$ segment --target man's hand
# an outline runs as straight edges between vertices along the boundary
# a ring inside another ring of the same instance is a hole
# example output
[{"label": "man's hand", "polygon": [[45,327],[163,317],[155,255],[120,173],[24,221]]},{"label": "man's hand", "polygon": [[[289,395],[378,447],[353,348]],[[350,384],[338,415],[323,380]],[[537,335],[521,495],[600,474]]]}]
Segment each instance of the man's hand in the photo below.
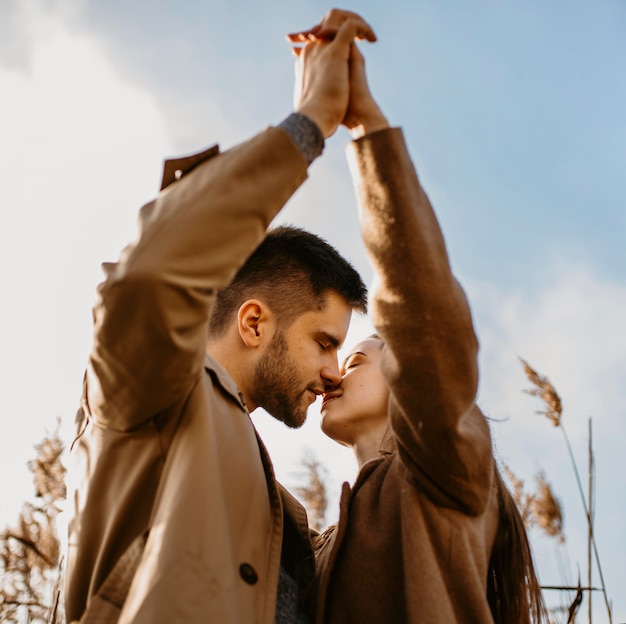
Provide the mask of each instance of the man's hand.
[{"label": "man's hand", "polygon": [[364,38],[374,41],[375,35],[367,23],[357,15],[346,11],[332,10],[324,18],[321,23],[309,30],[289,35],[288,39],[293,42],[306,42],[305,47],[295,47],[294,52],[298,58],[296,65],[296,81],[294,97],[295,110],[307,116],[318,125],[325,138],[330,137],[345,118],[348,107],[350,86],[349,65],[354,38]]}]

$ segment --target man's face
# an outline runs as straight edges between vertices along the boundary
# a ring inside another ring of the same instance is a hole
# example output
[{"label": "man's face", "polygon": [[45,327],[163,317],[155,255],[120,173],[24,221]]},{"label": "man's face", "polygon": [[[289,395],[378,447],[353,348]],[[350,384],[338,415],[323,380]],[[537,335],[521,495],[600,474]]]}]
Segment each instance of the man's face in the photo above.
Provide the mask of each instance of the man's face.
[{"label": "man's face", "polygon": [[325,386],[338,384],[341,379],[338,366],[337,352],[346,336],[351,316],[351,308],[337,293],[329,292],[326,296],[324,309],[302,313],[285,331],[278,326],[270,343],[255,369],[252,401],[292,428],[299,428],[305,421],[308,408],[323,391]]}]

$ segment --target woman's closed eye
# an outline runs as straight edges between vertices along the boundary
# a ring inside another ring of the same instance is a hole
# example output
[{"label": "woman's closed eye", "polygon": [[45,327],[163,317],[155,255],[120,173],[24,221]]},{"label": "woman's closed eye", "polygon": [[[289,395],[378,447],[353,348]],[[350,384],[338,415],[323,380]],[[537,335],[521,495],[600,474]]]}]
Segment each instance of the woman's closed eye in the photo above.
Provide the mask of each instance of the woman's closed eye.
[{"label": "woman's closed eye", "polygon": [[349,370],[354,368],[360,364],[366,355],[361,352],[356,352],[349,355],[344,361],[342,368],[344,374]]}]

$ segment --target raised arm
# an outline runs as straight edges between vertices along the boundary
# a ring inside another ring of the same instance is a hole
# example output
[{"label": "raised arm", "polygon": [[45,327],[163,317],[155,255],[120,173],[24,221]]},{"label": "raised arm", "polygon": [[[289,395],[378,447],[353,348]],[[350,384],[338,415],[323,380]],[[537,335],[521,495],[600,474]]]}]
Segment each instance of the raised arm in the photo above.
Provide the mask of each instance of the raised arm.
[{"label": "raised arm", "polygon": [[[137,428],[157,414],[177,407],[200,377],[206,341],[206,323],[217,290],[227,284],[261,241],[270,222],[307,176],[307,160],[297,146],[297,135],[280,128],[269,128],[250,140],[220,155],[216,149],[166,166],[166,183],[176,179],[140,211],[138,238],[123,251],[117,263],[105,266],[106,279],[99,287],[94,312],[94,342],[87,369],[87,401],[90,414],[101,425],[124,431]],[[325,137],[331,136],[344,117],[348,102],[348,63],[351,42],[358,32],[358,22],[346,23],[334,39],[311,47],[302,55],[295,111],[305,116],[320,135],[320,151]]]},{"label": "raised arm", "polygon": [[468,513],[479,513],[484,508],[491,488],[493,464],[489,426],[475,404],[478,378],[477,359],[478,346],[466,297],[451,271],[443,237],[433,209],[419,181],[400,130],[390,128],[367,88],[362,57],[354,45],[351,61],[351,99],[345,123],[357,139],[352,145],[351,164],[358,195],[363,238],[376,274],[371,310],[375,326],[384,339],[383,370],[391,390],[390,414],[393,431],[408,478],[437,504],[458,508]]}]

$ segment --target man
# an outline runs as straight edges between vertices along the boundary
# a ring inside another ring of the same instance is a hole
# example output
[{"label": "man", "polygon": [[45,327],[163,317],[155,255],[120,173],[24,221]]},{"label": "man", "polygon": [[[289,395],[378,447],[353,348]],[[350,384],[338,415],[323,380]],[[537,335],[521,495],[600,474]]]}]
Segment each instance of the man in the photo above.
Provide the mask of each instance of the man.
[{"label": "man", "polygon": [[87,369],[74,453],[80,465],[70,528],[65,611],[69,622],[251,622],[300,621],[302,602],[315,572],[305,510],[275,481],[270,460],[250,421],[249,411],[262,406],[292,427],[302,425],[308,407],[326,384],[338,381],[337,350],[345,336],[352,310],[365,311],[365,288],[353,268],[323,241],[294,228],[279,229],[265,237],[267,226],[306,177],[307,167],[342,121],[348,106],[350,46],[355,37],[376,40],[371,28],[357,16],[344,22],[333,41],[309,46],[301,61],[302,81],[293,116],[222,155],[214,148],[196,156],[166,163],[162,193],[140,211],[140,235],[107,270],[94,309],[94,341]]}]

